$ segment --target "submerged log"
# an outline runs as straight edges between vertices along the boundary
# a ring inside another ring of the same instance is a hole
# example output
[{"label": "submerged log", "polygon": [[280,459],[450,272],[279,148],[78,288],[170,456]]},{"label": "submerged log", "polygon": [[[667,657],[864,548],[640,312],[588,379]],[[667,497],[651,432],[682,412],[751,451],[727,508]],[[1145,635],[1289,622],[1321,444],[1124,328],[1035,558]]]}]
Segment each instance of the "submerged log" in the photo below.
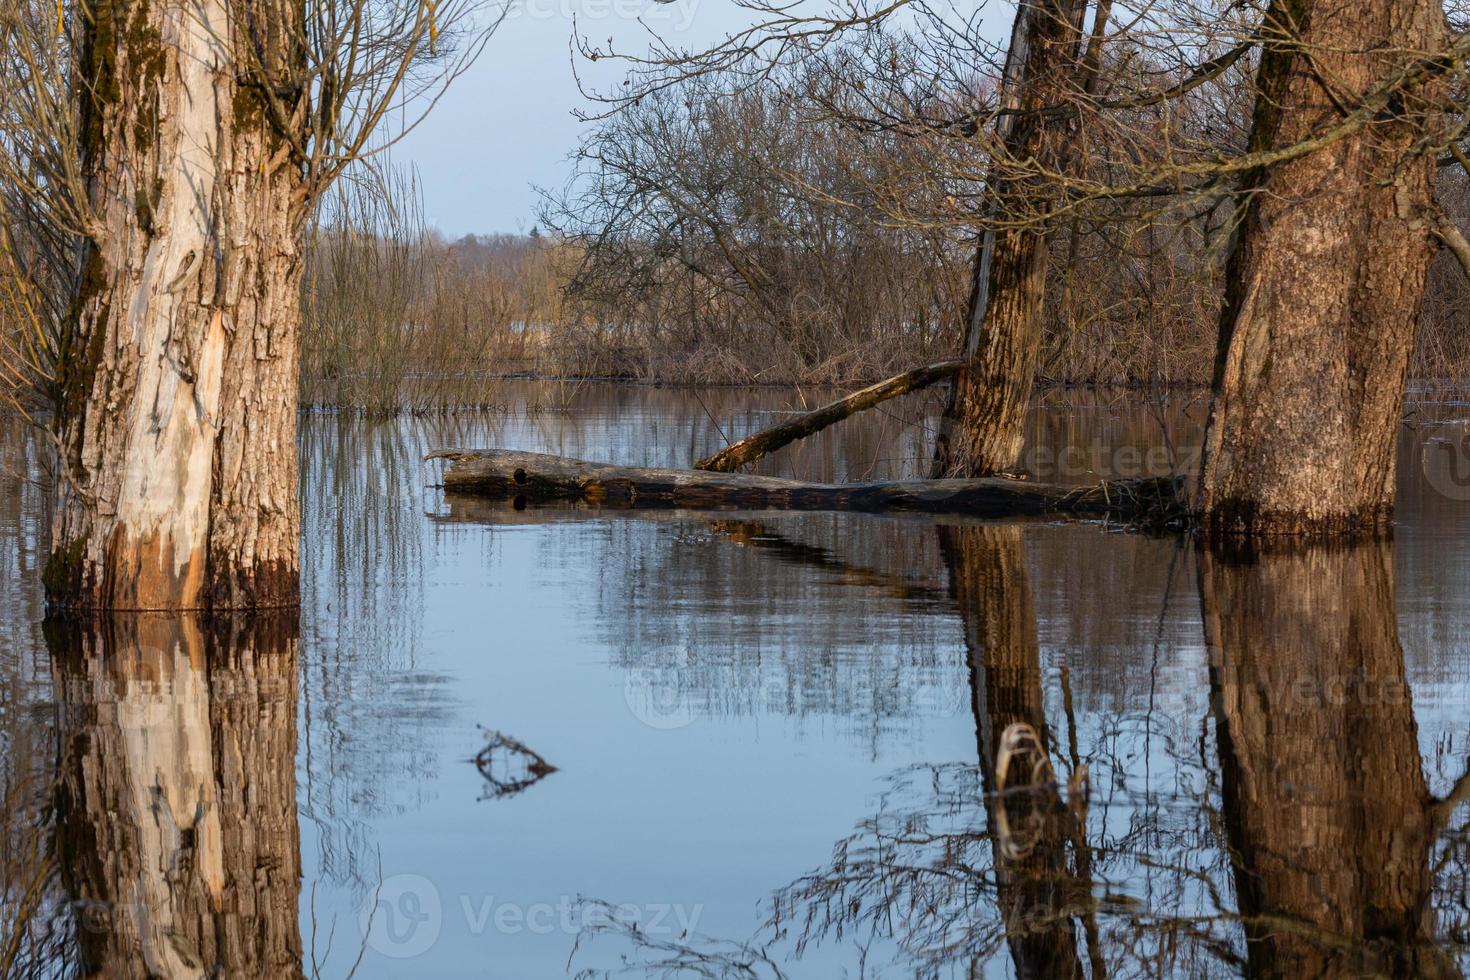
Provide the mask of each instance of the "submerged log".
[{"label": "submerged log", "polygon": [[811,483],[756,475],[618,466],[535,453],[504,450],[465,452],[440,450],[426,458],[450,460],[443,484],[446,493],[512,499],[518,503],[575,500],[610,506],[655,508],[898,511],[957,514],[994,518],[1050,514],[1108,518],[1163,526],[1181,516],[1177,480],[1166,478],[1112,481],[1077,487],[1001,478],[889,481],[836,484]]},{"label": "submerged log", "polygon": [[696,463],[694,469],[721,472],[732,472],[794,441],[811,435],[837,422],[886,400],[919,390],[941,380],[955,376],[966,363],[960,359],[930,365],[909,371],[877,383],[813,411],[751,435]]}]

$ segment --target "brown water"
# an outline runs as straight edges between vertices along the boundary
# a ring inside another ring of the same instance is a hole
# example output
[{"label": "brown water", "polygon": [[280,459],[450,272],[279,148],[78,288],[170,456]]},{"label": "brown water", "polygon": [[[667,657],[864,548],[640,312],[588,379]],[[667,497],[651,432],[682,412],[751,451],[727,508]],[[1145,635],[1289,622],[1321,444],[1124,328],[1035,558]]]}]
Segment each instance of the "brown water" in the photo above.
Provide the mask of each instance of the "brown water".
[{"label": "brown water", "polygon": [[[816,977],[1457,975],[1467,967],[1469,809],[1454,795],[1469,759],[1470,474],[1453,399],[1420,406],[1401,441],[1400,521],[1393,543],[1251,556],[1198,553],[1189,542],[1080,523],[997,524],[846,514],[623,513],[570,508],[525,510],[443,497],[422,457],[432,447],[506,446],[639,465],[684,465],[797,403],[788,392],[505,384],[500,410],[373,423],[333,413],[303,416],[304,600],[299,617],[210,624],[164,617],[45,624],[38,581],[44,513],[37,443],[13,424],[0,434],[0,900],[0,961],[16,976],[252,976],[537,978],[563,976]],[[1054,392],[1034,414],[1027,466],[1050,480],[1124,476],[1189,460],[1205,402]],[[767,462],[766,471],[828,481],[910,475],[924,458],[929,400],[913,399],[838,427]],[[487,754],[484,727],[506,734],[557,768],[548,775],[510,745]]]}]

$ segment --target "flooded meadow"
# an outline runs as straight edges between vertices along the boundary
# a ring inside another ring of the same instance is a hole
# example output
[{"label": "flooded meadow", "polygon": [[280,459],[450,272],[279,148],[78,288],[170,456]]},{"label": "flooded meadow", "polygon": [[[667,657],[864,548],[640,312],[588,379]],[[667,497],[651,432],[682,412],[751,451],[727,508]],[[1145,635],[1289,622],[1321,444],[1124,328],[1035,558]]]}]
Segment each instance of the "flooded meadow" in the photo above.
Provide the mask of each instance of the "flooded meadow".
[{"label": "flooded meadow", "polygon": [[[1470,488],[1464,404],[1419,391],[1400,436],[1398,521],[1392,540],[1355,545],[1228,550],[1083,520],[996,522],[900,515],[540,507],[444,495],[435,448],[514,448],[638,466],[683,466],[801,406],[791,391],[503,382],[495,408],[375,419],[318,411],[301,416],[302,608],[224,620],[137,613],[88,622],[45,615],[46,454],[35,432],[0,418],[0,976],[641,977],[819,978],[1462,976],[1470,964]],[[1205,395],[1051,391],[1032,408],[1023,462],[1033,479],[1079,483],[1187,470],[1201,440]],[[937,403],[911,395],[764,459],[757,472],[835,482],[921,475]]]}]

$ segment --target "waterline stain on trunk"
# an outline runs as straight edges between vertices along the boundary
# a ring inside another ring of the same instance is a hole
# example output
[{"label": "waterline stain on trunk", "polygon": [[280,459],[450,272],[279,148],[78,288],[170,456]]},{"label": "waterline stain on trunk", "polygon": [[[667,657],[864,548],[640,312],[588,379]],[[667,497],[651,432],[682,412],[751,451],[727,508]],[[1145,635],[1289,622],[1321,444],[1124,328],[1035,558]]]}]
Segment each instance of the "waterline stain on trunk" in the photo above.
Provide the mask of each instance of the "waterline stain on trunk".
[{"label": "waterline stain on trunk", "polygon": [[82,64],[90,94],[85,101],[81,153],[92,215],[73,335],[67,339],[58,432],[62,447],[46,586],[54,607],[79,609],[195,609],[293,605],[297,600],[299,518],[295,447],[300,233],[306,209],[302,170],[262,112],[242,112],[249,65],[289,73],[302,52],[277,48],[290,36],[291,7],[269,5],[259,13],[267,34],[263,50],[235,7],[220,0],[152,0],[127,7],[103,0],[91,10]]}]

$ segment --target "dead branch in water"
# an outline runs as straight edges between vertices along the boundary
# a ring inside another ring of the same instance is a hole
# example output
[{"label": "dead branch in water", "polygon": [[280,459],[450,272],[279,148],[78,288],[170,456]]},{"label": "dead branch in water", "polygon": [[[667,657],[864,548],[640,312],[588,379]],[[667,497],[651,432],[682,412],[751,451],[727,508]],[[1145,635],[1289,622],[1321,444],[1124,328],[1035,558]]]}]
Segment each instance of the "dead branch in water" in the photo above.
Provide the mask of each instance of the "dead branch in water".
[{"label": "dead branch in water", "polygon": [[794,441],[811,435],[858,412],[868,409],[886,400],[916,391],[957,374],[965,363],[961,360],[950,360],[908,371],[875,384],[789,421],[753,434],[694,464],[694,469],[730,473]]},{"label": "dead branch in water", "polygon": [[912,511],[998,518],[1037,515],[1061,515],[1113,519],[1159,527],[1169,526],[1184,515],[1177,481],[1171,478],[1120,480],[1076,487],[1000,478],[887,481],[840,484],[821,484],[745,474],[731,474],[694,470],[627,467],[511,450],[468,452],[439,450],[426,458],[451,460],[442,485],[447,493],[515,500],[516,504],[571,500],[610,506],[642,508],[825,510],[878,512]]},{"label": "dead branch in water", "polygon": [[486,743],[473,760],[488,785],[483,799],[505,798],[520,793],[558,769],[550,764],[539,754],[516,739],[497,731],[485,729]]}]

